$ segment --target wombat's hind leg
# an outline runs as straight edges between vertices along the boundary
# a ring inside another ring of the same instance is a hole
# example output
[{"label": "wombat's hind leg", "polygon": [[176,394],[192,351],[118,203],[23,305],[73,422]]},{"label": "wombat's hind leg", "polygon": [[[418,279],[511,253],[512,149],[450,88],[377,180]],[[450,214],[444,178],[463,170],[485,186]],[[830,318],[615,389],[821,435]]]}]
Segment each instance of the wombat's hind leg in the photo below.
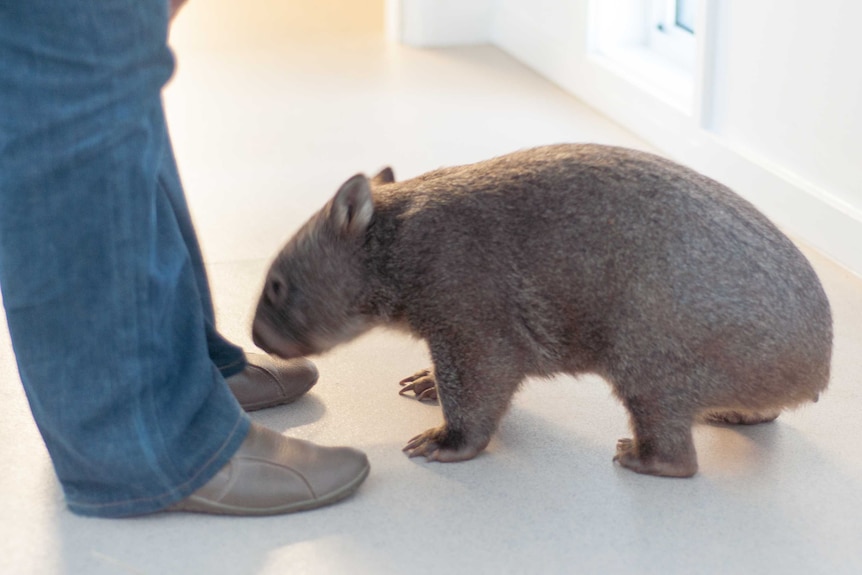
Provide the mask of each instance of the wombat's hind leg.
[{"label": "wombat's hind leg", "polygon": [[681,454],[675,454],[671,457],[662,456],[652,453],[651,447],[643,442],[636,443],[636,440],[629,438],[618,439],[614,461],[619,463],[623,466],[638,473],[669,477],[692,477],[697,471],[697,463],[693,445],[690,450],[686,450]]},{"label": "wombat's hind leg", "polygon": [[781,410],[759,411],[719,410],[706,412],[702,417],[704,421],[708,423],[742,425],[752,425],[773,422],[779,415]]},{"label": "wombat's hind leg", "polygon": [[625,438],[618,441],[614,461],[631,470],[644,474],[672,477],[689,477],[695,474],[698,466],[691,430],[692,418],[687,417],[676,411],[662,409],[662,402],[656,400],[645,406],[632,401],[626,401],[631,415],[634,439]]},{"label": "wombat's hind leg", "polygon": [[402,387],[398,394],[404,395],[412,390],[419,401],[436,401],[438,397],[435,378],[432,369],[426,369],[416,373],[411,376],[404,379],[399,382]]}]

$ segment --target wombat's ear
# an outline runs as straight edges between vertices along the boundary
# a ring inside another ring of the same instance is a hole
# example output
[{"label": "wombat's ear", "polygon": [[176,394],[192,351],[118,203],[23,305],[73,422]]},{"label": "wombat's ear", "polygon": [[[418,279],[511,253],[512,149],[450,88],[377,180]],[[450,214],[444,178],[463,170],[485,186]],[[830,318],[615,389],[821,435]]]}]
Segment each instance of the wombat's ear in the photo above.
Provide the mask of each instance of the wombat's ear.
[{"label": "wombat's ear", "polygon": [[371,182],[375,185],[380,185],[387,184],[395,182],[395,177],[392,168],[387,166],[381,170],[378,174],[373,177]]},{"label": "wombat's ear", "polygon": [[357,174],[344,183],[336,194],[331,203],[328,217],[334,229],[346,235],[354,236],[363,233],[369,224],[373,214],[373,204],[369,181],[364,174]]}]

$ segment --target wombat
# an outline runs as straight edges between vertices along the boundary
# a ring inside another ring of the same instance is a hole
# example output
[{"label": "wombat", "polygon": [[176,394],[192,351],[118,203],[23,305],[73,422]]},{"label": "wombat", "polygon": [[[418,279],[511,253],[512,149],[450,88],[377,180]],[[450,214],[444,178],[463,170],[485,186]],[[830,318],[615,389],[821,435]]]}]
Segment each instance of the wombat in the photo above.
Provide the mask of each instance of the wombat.
[{"label": "wombat", "polygon": [[607,380],[630,414],[633,438],[618,441],[614,460],[637,473],[689,477],[698,469],[691,428],[696,419],[749,424],[774,420],[782,409],[817,399],[829,380],[832,334],[830,305],[818,279],[805,257],[763,214],[719,183],[659,156],[617,147],[572,144],[534,148],[471,165],[441,169],[398,183],[388,168],[372,179],[356,174],[284,247],[269,270],[253,323],[254,342],[266,351],[286,357],[321,353],[380,324],[403,328],[428,343],[434,369],[405,380],[415,392],[439,396],[445,423],[414,438],[404,448],[409,455],[440,461],[469,460],[485,448],[524,377],[595,373]]}]

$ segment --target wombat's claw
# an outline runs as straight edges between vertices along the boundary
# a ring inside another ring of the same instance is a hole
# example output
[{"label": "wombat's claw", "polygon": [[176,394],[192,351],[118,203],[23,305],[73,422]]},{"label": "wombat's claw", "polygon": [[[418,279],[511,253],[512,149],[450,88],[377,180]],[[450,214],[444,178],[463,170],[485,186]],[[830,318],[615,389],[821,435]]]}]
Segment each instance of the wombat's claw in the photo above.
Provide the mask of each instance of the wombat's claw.
[{"label": "wombat's claw", "polygon": [[[463,461],[473,458],[487,445],[487,441],[477,443],[459,442],[453,446],[450,431],[444,426],[428,430],[410,440],[403,450],[410,458],[424,456],[427,461],[450,462]],[[456,433],[456,438],[460,435]]]},{"label": "wombat's claw", "polygon": [[437,398],[437,394],[436,387],[425,388],[420,390],[415,383],[406,384],[402,382],[399,384],[403,386],[398,395],[405,395],[412,390],[419,401],[425,401],[436,402]]},{"label": "wombat's claw", "polygon": [[620,461],[621,457],[626,454],[632,452],[634,447],[634,443],[633,439],[629,438],[622,438],[618,440],[616,448],[616,453],[613,459],[614,463]]},{"label": "wombat's claw", "polygon": [[438,397],[434,378],[430,370],[423,370],[411,376],[400,381],[399,384],[402,388],[399,392],[400,395],[404,395],[411,391],[415,394],[416,398],[420,401],[436,401]]},{"label": "wombat's claw", "polygon": [[429,437],[431,432],[427,431],[412,438],[402,450],[411,458],[421,456],[425,456],[428,461],[437,461],[436,455],[439,451],[439,445]]}]

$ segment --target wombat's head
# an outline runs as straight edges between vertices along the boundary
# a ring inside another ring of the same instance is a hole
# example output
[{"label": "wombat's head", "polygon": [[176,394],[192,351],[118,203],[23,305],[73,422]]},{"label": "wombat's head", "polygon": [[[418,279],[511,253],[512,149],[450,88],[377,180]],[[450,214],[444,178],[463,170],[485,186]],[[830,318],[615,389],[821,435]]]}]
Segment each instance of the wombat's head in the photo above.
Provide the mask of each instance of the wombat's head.
[{"label": "wombat's head", "polygon": [[[281,251],[271,266],[256,311],[253,327],[254,343],[266,351],[287,358],[321,353],[360,334],[372,326],[371,319],[362,314],[358,306],[367,282],[363,268],[362,250],[365,232],[371,221],[374,211],[369,179],[360,173],[344,183],[329,203],[306,223]],[[374,181],[392,181],[391,170],[385,169]]]}]

